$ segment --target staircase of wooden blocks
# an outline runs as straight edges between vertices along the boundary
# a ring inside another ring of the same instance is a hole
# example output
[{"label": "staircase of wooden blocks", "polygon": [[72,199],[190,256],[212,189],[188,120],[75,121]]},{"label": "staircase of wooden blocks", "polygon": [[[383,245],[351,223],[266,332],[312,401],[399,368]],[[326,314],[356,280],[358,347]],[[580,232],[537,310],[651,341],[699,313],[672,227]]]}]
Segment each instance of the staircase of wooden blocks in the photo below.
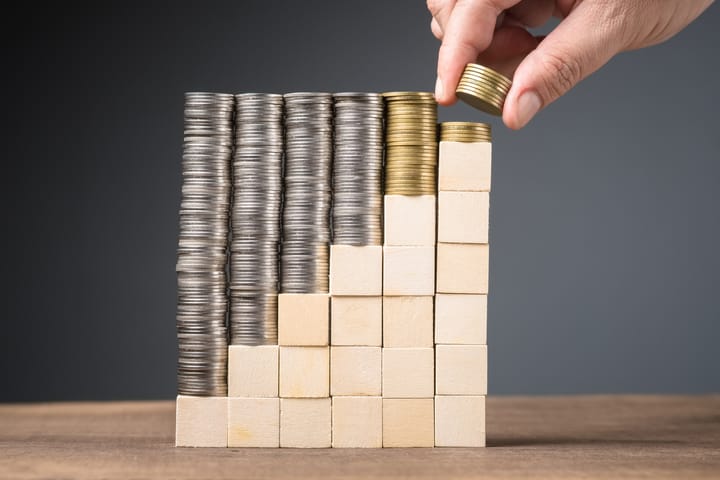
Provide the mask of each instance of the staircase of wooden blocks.
[{"label": "staircase of wooden blocks", "polygon": [[386,195],[384,199],[384,245],[360,247],[337,245],[330,246],[330,294],[280,294],[278,305],[278,346],[229,346],[228,397],[177,397],[176,446],[206,447],[382,448],[386,447],[485,447],[485,401],[487,390],[487,359],[488,228],[491,167],[491,143],[442,142],[439,146],[437,195],[410,196]]}]

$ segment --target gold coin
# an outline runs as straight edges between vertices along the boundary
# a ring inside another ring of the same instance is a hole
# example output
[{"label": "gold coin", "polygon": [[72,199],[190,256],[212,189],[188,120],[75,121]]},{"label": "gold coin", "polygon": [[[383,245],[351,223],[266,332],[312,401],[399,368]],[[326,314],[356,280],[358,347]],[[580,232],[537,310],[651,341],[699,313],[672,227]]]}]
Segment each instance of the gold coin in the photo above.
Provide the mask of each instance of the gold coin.
[{"label": "gold coin", "polygon": [[513,83],[510,79],[502,74],[488,67],[483,66],[478,64],[468,63],[465,68],[463,74],[466,72],[489,78],[494,82],[505,85],[509,87]]},{"label": "gold coin", "polygon": [[481,91],[471,90],[466,90],[459,88],[456,91],[456,95],[459,99],[475,108],[490,114],[498,116],[502,116],[502,108],[503,104],[486,93]]}]

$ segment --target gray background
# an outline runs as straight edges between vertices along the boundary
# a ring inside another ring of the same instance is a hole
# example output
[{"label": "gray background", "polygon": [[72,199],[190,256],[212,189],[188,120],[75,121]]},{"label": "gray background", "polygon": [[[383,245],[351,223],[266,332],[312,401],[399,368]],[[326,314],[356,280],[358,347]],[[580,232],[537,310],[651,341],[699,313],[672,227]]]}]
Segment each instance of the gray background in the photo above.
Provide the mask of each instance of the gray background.
[{"label": "gray background", "polygon": [[[4,31],[3,116],[4,307],[0,354],[0,401],[82,399],[171,398],[175,389],[175,263],[184,91],[427,90],[434,88],[437,45],[429,30],[429,16],[422,1],[203,2],[165,7],[130,4],[9,9],[5,20],[16,29]],[[491,291],[489,307],[490,389],[492,394],[618,392],[720,392],[720,303],[718,296],[720,261],[720,138],[717,114],[720,103],[720,9],[717,5],[671,42],[649,50],[625,54],[549,108],[521,133],[507,130],[495,120],[491,239]],[[441,119],[488,121],[487,117],[466,107],[442,108]]]}]

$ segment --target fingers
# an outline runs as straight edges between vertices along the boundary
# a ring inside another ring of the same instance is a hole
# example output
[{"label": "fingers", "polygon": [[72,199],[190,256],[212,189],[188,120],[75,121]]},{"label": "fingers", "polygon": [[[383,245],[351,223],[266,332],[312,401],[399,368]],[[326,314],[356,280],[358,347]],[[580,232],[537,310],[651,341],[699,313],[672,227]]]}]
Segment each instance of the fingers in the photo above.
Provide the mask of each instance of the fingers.
[{"label": "fingers", "polygon": [[433,34],[438,40],[442,41],[443,35],[442,29],[441,28],[436,18],[434,16],[431,21],[431,30]]},{"label": "fingers", "polygon": [[427,6],[433,18],[431,25],[432,33],[440,40],[442,40],[444,30],[456,2],[456,0],[427,0]]},{"label": "fingers", "polygon": [[524,0],[507,10],[509,14],[523,25],[532,28],[542,26],[552,17],[556,7],[556,0]]}]

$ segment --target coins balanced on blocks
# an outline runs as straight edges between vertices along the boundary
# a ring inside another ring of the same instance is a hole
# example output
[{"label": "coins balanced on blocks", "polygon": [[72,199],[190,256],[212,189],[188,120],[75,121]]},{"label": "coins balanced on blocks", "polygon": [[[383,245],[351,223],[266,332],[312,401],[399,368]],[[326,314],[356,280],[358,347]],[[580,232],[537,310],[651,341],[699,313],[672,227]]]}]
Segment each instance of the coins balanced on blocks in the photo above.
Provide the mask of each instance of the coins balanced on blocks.
[{"label": "coins balanced on blocks", "polygon": [[178,288],[177,333],[179,350],[176,445],[198,447],[369,448],[392,447],[479,447],[485,445],[485,398],[487,391],[487,352],[486,329],[491,132],[489,125],[465,122],[437,123],[437,104],[429,92],[354,93],[301,93],[186,94],[182,193],[177,269]]},{"label": "coins balanced on blocks", "polygon": [[456,95],[459,99],[475,108],[490,114],[498,116],[502,115],[505,99],[510,89],[512,83],[510,79],[499,73],[487,67],[476,64],[468,63],[465,68],[456,91]]}]

